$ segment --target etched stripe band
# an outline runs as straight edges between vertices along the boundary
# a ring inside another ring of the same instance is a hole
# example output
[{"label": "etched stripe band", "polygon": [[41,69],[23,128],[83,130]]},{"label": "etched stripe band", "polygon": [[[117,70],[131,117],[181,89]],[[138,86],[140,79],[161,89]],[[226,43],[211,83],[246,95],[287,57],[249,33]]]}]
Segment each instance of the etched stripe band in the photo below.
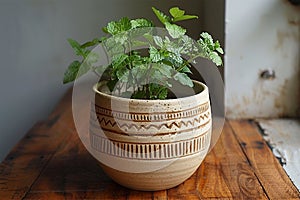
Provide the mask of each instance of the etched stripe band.
[{"label": "etched stripe band", "polygon": [[172,159],[186,156],[198,153],[204,149],[209,146],[210,138],[210,130],[197,137],[190,139],[186,140],[167,143],[151,144],[141,144],[112,141],[106,138],[90,133],[91,144],[93,149],[102,153],[108,154],[112,156],[125,158],[130,159],[155,160],[168,159]]},{"label": "etched stripe band", "polygon": [[203,104],[198,106],[190,109],[176,112],[172,112],[168,113],[169,112],[163,113],[128,113],[116,111],[113,111],[109,109],[101,107],[97,105],[92,104],[92,110],[96,115],[100,115],[110,117],[112,117],[116,119],[132,121],[150,121],[152,122],[164,120],[170,120],[186,118],[192,117],[203,113],[209,109],[210,108],[209,103],[205,103]]}]

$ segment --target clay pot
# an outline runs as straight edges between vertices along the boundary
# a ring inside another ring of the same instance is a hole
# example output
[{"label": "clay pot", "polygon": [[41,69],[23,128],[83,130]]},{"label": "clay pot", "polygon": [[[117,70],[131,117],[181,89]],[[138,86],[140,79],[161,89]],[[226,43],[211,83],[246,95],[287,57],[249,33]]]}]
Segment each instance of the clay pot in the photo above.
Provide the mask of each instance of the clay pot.
[{"label": "clay pot", "polygon": [[101,92],[103,84],[98,84],[94,87],[95,95],[95,102],[93,102],[91,108],[90,131],[90,139],[93,153],[101,163],[102,168],[113,180],[122,185],[132,189],[148,191],[162,190],[174,187],[180,184],[190,177],[197,169],[203,160],[207,153],[210,145],[212,120],[208,89],[204,84],[194,81],[194,85],[195,95],[175,99],[159,100],[139,100],[116,97]]}]

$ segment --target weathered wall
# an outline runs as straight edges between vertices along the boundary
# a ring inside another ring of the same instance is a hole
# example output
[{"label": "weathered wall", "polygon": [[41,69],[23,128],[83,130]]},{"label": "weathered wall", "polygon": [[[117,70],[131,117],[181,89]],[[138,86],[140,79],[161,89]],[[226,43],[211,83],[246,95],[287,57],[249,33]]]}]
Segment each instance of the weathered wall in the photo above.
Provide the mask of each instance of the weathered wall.
[{"label": "weathered wall", "polygon": [[[226,2],[225,27],[226,43],[225,70],[226,100],[227,117],[232,118],[280,117],[290,117],[299,116],[300,110],[300,7],[293,6],[286,0],[249,0],[245,1],[235,0],[228,0]],[[275,74],[275,79],[261,79],[260,74],[266,69],[274,70]]]}]

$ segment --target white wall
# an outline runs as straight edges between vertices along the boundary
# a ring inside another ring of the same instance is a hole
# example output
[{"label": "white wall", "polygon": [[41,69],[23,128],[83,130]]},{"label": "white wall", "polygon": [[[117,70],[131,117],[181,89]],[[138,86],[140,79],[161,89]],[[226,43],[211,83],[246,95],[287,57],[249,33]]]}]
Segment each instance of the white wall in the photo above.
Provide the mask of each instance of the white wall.
[{"label": "white wall", "polygon": [[46,118],[70,84],[66,86],[62,86],[62,76],[67,66],[75,57],[67,42],[66,38],[73,38],[82,42],[100,35],[102,27],[109,21],[125,15],[132,17],[148,16],[154,19],[151,9],[153,5],[166,11],[172,5],[178,5],[183,8],[189,10],[189,13],[201,15],[199,21],[187,23],[185,27],[193,29],[189,33],[195,38],[198,34],[202,26],[202,3],[197,0],[191,0],[187,3],[185,0],[175,1],[166,0],[162,1],[138,0],[113,0],[107,1],[89,0],[0,0],[0,56],[1,60],[0,69],[0,89],[1,93],[0,104],[0,161],[26,132],[38,121]]},{"label": "white wall", "polygon": [[[227,111],[227,117],[232,118],[282,117],[294,117],[300,114],[300,7],[293,6],[286,0],[226,0],[225,29],[225,42],[226,46],[225,51],[225,85],[226,89],[225,98],[225,103]],[[270,69],[275,71],[275,79],[264,80],[260,78],[260,73],[265,69]]]}]

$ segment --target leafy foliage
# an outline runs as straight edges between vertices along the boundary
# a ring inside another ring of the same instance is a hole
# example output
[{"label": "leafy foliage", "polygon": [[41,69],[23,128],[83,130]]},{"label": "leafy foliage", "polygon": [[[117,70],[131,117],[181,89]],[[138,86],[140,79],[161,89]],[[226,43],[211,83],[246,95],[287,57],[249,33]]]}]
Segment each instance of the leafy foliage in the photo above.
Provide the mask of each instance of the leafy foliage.
[{"label": "leafy foliage", "polygon": [[204,54],[203,56],[210,59],[211,60],[218,66],[222,65],[222,60],[218,53],[222,54],[224,53],[222,48],[221,47],[219,42],[218,41],[214,42],[212,36],[206,32],[204,32],[199,35],[201,36],[198,42],[201,48],[202,49],[204,50]]},{"label": "leafy foliage", "polygon": [[77,61],[73,61],[69,66],[67,71],[65,72],[63,82],[64,84],[70,82],[74,81],[75,80],[78,73],[79,69],[81,65],[81,62]]},{"label": "leafy foliage", "polygon": [[185,11],[178,8],[178,7],[174,7],[169,10],[169,11],[173,18],[172,17],[172,22],[176,22],[185,20],[194,19],[198,18],[198,16],[194,15],[185,15]]},{"label": "leafy foliage", "polygon": [[152,9],[154,13],[160,21],[161,23],[166,24],[164,23],[169,22],[173,21],[170,19],[172,18],[166,15],[162,12],[154,7],[152,7]]},{"label": "leafy foliage", "polygon": [[168,22],[167,23],[166,21],[165,26],[168,32],[171,36],[171,37],[175,39],[178,38],[182,37],[186,32],[187,31],[183,28],[175,24],[172,24]]},{"label": "leafy foliage", "polygon": [[[196,58],[201,57],[209,59],[218,66],[223,64],[220,55],[224,53],[218,41],[214,41],[210,34],[204,32],[200,34],[199,40],[195,41],[186,35],[186,29],[176,24],[176,22],[198,18],[197,16],[185,14],[185,11],[177,7],[170,8],[168,15],[153,7],[151,8],[158,19],[165,27],[168,35],[164,36],[159,36],[152,33],[154,25],[150,20],[142,18],[135,19],[131,19],[124,17],[117,21],[111,21],[102,29],[108,36],[91,40],[80,45],[78,42],[72,39],[68,39],[69,43],[74,50],[75,54],[82,57],[81,61],[76,60],[71,63],[65,72],[63,82],[66,83],[71,82],[89,71],[92,71],[100,75],[100,80],[106,80],[107,85],[112,95],[129,98],[146,99],[164,99],[168,98],[169,92],[173,85],[174,81],[179,83],[187,87],[193,87],[193,81],[189,78],[191,64],[194,63]],[[112,60],[108,66],[97,66],[98,57],[90,49],[99,44],[106,48],[108,57]],[[147,53],[131,49],[148,44],[148,49]],[[143,39],[135,39],[135,36],[142,36]]]}]

